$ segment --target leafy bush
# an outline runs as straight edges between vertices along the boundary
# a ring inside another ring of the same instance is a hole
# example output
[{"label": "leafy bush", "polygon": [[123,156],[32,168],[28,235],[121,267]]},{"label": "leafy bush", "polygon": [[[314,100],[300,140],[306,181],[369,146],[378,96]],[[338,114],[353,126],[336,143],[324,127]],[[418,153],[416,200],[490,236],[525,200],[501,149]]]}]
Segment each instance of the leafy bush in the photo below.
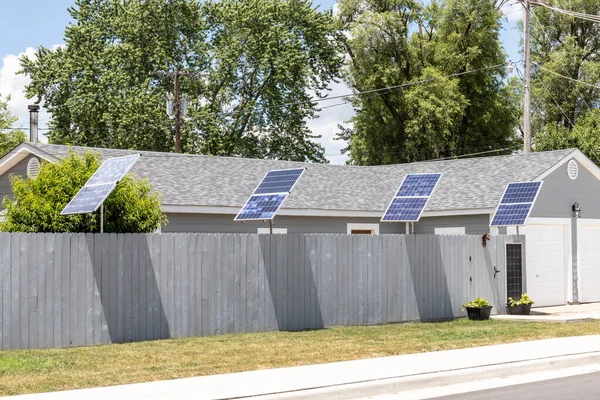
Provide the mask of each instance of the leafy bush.
[{"label": "leafy bush", "polygon": [[477,298],[467,303],[463,304],[463,308],[481,308],[485,307],[492,306],[492,304],[486,300],[480,297]]},{"label": "leafy bush", "polygon": [[[87,152],[82,156],[70,151],[66,157],[59,163],[42,162],[38,176],[32,179],[15,176],[10,177],[14,199],[4,198],[3,203],[6,210],[5,221],[0,224],[0,231],[15,232],[99,232],[100,228],[99,213],[61,216],[60,212],[97,169],[101,165],[97,153]],[[166,223],[166,217],[161,209],[160,195],[152,191],[149,181],[135,178],[131,175],[126,175],[104,202],[104,232],[133,233],[153,232]]]},{"label": "leafy bush", "polygon": [[508,298],[508,304],[510,307],[514,307],[520,305],[530,305],[534,304],[534,302],[526,293],[522,293],[520,300],[516,300],[511,297]]}]

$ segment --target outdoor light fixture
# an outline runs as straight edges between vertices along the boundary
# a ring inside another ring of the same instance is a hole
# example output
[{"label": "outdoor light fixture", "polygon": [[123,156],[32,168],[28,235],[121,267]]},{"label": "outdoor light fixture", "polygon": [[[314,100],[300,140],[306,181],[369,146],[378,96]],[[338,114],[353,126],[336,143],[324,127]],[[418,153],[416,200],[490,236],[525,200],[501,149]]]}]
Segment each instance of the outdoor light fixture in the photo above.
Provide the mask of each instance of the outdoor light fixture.
[{"label": "outdoor light fixture", "polygon": [[508,65],[507,63],[506,70],[506,71],[509,75],[510,74],[514,71],[514,65],[511,61]]},{"label": "outdoor light fixture", "polygon": [[582,217],[581,216],[581,210],[578,202],[576,202],[572,205],[573,217],[578,218]]}]

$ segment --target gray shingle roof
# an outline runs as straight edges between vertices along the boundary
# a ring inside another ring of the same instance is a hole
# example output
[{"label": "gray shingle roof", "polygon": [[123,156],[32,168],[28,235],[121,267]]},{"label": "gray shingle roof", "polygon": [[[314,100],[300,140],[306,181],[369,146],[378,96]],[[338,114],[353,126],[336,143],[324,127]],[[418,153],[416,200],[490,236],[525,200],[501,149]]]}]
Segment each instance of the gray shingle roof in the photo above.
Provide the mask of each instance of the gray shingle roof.
[{"label": "gray shingle roof", "polygon": [[[138,153],[143,155],[132,170],[135,175],[148,178],[155,189],[162,193],[164,205],[228,206],[241,207],[268,170],[295,167],[306,167],[307,170],[282,208],[321,210],[358,211],[384,211],[405,175],[409,173],[442,172],[443,176],[426,209],[432,211],[484,208],[492,208],[496,206],[507,183],[532,180],[568,156],[574,149],[513,155],[368,167],[310,164],[295,162],[211,156],[206,156],[110,149],[92,149],[100,152],[102,158]],[[40,150],[57,158],[64,157],[69,150],[68,146],[42,144],[31,144]],[[85,148],[73,147],[79,153]]]}]

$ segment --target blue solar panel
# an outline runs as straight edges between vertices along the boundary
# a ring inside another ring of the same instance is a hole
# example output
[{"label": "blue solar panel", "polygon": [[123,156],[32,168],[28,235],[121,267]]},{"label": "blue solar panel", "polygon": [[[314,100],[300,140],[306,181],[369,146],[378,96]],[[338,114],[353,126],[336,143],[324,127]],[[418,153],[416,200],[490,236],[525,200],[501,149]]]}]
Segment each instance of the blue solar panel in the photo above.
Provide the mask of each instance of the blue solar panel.
[{"label": "blue solar panel", "polygon": [[500,204],[492,220],[491,226],[505,226],[524,225],[526,221],[533,204],[534,203],[524,203],[520,204]]},{"label": "blue solar panel", "polygon": [[286,198],[288,193],[282,193],[280,194],[256,195],[252,195],[234,220],[265,220],[274,218],[277,211]]},{"label": "blue solar panel", "polygon": [[518,183],[510,183],[508,184],[498,207],[490,225],[491,226],[509,226],[524,225],[532,208],[537,195],[543,182],[520,182]]},{"label": "blue solar panel", "polygon": [[289,193],[304,171],[303,167],[298,169],[277,170],[269,171],[255,190],[253,194]]},{"label": "blue solar panel", "polygon": [[395,197],[392,201],[385,214],[382,219],[382,221],[418,221],[421,214],[428,200],[428,197]]},{"label": "blue solar panel", "polygon": [[98,184],[106,184],[120,181],[132,167],[140,156],[137,154],[128,156],[111,158],[104,161],[98,170],[91,177],[86,184],[86,186]]},{"label": "blue solar panel", "polygon": [[540,182],[523,182],[521,183],[512,183],[508,184],[507,188],[500,203],[500,204],[533,203],[542,183]]},{"label": "blue solar panel", "polygon": [[82,187],[72,200],[67,205],[62,211],[60,215],[91,213],[96,211],[116,186],[116,183],[101,184],[90,186],[86,186]]},{"label": "blue solar panel", "polygon": [[431,174],[422,174],[406,175],[406,176],[397,192],[395,197],[407,197],[426,196],[430,196],[437,184],[441,176],[438,172]]}]

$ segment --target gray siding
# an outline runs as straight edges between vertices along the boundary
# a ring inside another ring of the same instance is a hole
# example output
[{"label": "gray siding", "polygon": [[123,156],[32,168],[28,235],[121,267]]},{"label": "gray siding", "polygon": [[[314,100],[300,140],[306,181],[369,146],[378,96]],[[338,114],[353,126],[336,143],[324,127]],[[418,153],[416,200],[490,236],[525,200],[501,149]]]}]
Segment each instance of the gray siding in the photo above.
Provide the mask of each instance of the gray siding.
[{"label": "gray siding", "polygon": [[[196,233],[256,233],[258,228],[269,228],[268,223],[258,222],[234,222],[234,215],[208,214],[168,214],[169,223],[161,231],[171,233],[179,232]],[[380,234],[398,234],[405,233],[405,223],[395,223],[381,222],[379,218],[350,218],[328,217],[291,217],[282,216],[274,218],[274,228],[287,228],[289,234],[296,233],[347,233],[347,223],[379,224]],[[437,227],[464,227],[467,235],[480,235],[489,231],[489,215],[483,215],[473,215],[438,217],[425,217],[415,224],[415,233],[424,234],[433,234]]]},{"label": "gray siding", "polygon": [[[0,203],[2,199],[6,196],[12,199],[13,195],[12,190],[10,184],[10,176],[12,175],[23,176],[21,177],[27,176],[27,165],[29,160],[35,156],[29,155],[18,163],[12,168],[8,171],[0,176]],[[0,209],[4,208],[0,204]],[[8,156],[12,153],[10,153],[6,156]]]},{"label": "gray siding", "polygon": [[571,180],[567,174],[567,163],[561,166],[547,177],[543,179],[543,184],[531,214],[530,217],[543,218],[570,218],[572,215],[572,206],[575,202],[579,202],[582,213],[582,217],[591,219],[600,218],[600,183],[582,164],[578,162],[579,170],[578,176],[576,180]]},{"label": "gray siding", "polygon": [[[212,214],[168,214],[168,223],[161,232],[218,233],[257,233],[257,228],[268,228],[270,224],[262,222],[234,222],[234,215]],[[327,217],[297,217],[277,216],[274,220],[274,228],[287,228],[287,233],[336,233],[347,234],[347,223],[358,223],[379,224],[381,234],[392,233],[404,233],[404,223],[381,223],[379,218],[349,218]]]},{"label": "gray siding", "polygon": [[488,214],[482,214],[478,215],[447,216],[439,217],[428,217],[422,218],[419,222],[415,224],[415,233],[422,234],[431,234],[435,233],[435,228],[448,227],[465,227],[465,233],[468,235],[481,235],[490,231],[489,222],[490,222],[490,218]]},{"label": "gray siding", "polygon": [[503,313],[506,296],[505,272],[494,274],[494,267],[504,272],[506,243],[521,242],[524,237],[494,236],[484,248],[479,236],[389,235],[364,235],[150,234],[0,234],[0,349],[20,349],[82,346],[170,338],[265,331],[293,331],[338,326],[366,325],[419,320],[438,320],[466,316],[460,305],[480,295],[493,303],[495,312]]}]

